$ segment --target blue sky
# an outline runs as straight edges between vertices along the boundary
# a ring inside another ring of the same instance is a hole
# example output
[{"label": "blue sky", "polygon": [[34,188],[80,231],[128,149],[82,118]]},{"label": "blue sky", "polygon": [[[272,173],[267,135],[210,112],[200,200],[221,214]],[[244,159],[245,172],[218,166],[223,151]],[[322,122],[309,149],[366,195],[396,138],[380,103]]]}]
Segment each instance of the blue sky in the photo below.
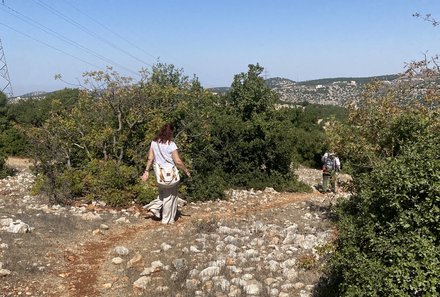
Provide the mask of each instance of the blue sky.
[{"label": "blue sky", "polygon": [[82,79],[82,73],[111,65],[122,74],[137,77],[136,72],[157,62],[169,63],[183,69],[188,76],[196,75],[205,87],[229,86],[235,74],[247,71],[247,64],[260,63],[266,70],[266,77],[283,77],[298,81],[330,77],[360,77],[403,72],[405,63],[422,58],[425,51],[430,55],[440,54],[440,28],[411,15],[416,12],[429,13],[440,20],[440,1],[436,0],[314,0],[274,0],[270,1],[248,0],[117,0],[4,0],[5,5],[0,4],[0,34],[14,94],[19,95],[32,91],[50,91],[67,87],[65,83],[54,80],[54,74],[62,74],[64,80],[75,84]]}]

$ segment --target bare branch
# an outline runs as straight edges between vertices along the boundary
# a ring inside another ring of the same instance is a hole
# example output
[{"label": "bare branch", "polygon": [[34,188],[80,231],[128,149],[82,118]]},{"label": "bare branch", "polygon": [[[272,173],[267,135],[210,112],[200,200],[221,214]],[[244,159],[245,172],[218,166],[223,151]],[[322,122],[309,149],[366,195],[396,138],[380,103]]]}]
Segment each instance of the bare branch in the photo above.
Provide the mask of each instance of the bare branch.
[{"label": "bare branch", "polygon": [[440,22],[433,18],[431,14],[427,14],[423,15],[419,13],[414,13],[413,16],[419,18],[423,19],[423,20],[431,23],[434,27],[440,25]]}]

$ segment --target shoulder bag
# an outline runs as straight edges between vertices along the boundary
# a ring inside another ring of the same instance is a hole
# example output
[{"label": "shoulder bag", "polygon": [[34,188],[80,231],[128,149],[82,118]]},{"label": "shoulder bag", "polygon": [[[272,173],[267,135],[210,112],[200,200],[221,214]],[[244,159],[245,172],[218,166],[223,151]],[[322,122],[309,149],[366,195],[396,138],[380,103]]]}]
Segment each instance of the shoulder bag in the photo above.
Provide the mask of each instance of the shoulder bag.
[{"label": "shoulder bag", "polygon": [[176,166],[172,163],[166,159],[161,150],[159,143],[157,143],[158,148],[159,152],[164,160],[168,163],[172,165],[171,167],[163,167],[156,163],[158,162],[154,162],[154,170],[158,184],[164,187],[169,187],[173,186],[179,182],[180,178],[178,170]]}]

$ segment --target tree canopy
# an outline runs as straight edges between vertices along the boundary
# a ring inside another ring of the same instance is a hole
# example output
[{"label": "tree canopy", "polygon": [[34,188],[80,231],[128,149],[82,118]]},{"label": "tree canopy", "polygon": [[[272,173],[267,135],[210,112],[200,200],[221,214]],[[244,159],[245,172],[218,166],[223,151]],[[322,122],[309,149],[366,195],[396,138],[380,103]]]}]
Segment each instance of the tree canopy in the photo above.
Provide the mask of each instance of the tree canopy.
[{"label": "tree canopy", "polygon": [[163,124],[170,123],[175,127],[175,138],[182,156],[193,172],[193,181],[184,181],[181,191],[188,198],[195,200],[223,199],[226,188],[237,187],[262,189],[269,186],[279,190],[302,191],[309,188],[297,181],[291,166],[300,163],[315,164],[326,145],[325,136],[322,124],[317,123],[316,108],[296,108],[276,110],[277,94],[267,87],[261,75],[263,68],[259,65],[249,65],[248,70],[235,76],[229,92],[219,95],[202,88],[197,77],[189,78],[182,70],[170,65],[158,63],[150,71],[142,71],[142,79],[135,83],[132,78],[123,76],[109,68],[105,71],[96,71],[85,73],[85,90],[67,89],[54,93],[42,100],[31,100],[10,106],[9,121],[25,132],[31,156],[39,163],[37,189],[46,192],[54,201],[63,202],[78,198],[100,199],[116,205],[122,205],[134,200],[145,204],[155,196],[155,183],[151,180],[148,188],[140,182],[139,175],[145,168],[146,156],[151,139]]}]

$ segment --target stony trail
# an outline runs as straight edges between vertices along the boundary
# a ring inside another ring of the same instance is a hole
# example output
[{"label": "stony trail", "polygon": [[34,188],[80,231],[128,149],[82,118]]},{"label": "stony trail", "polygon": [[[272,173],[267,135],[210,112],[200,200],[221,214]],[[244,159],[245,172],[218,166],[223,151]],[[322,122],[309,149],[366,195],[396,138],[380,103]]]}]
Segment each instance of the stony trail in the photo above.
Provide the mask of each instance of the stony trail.
[{"label": "stony trail", "polygon": [[[335,238],[335,232],[330,221],[329,205],[339,196],[349,195],[345,193],[323,195],[316,191],[309,193],[279,193],[269,188],[263,191],[229,191],[228,200],[220,201],[189,203],[180,207],[180,217],[174,225],[165,225],[145,217],[145,213],[140,206],[135,205],[126,209],[112,209],[99,202],[88,205],[69,206],[49,205],[42,197],[30,195],[29,190],[35,178],[26,165],[16,160],[17,175],[0,181],[0,296],[232,296],[313,296],[313,289],[319,279],[330,246],[328,242]],[[316,187],[320,180],[320,171],[301,167],[297,173],[304,182]]]}]

